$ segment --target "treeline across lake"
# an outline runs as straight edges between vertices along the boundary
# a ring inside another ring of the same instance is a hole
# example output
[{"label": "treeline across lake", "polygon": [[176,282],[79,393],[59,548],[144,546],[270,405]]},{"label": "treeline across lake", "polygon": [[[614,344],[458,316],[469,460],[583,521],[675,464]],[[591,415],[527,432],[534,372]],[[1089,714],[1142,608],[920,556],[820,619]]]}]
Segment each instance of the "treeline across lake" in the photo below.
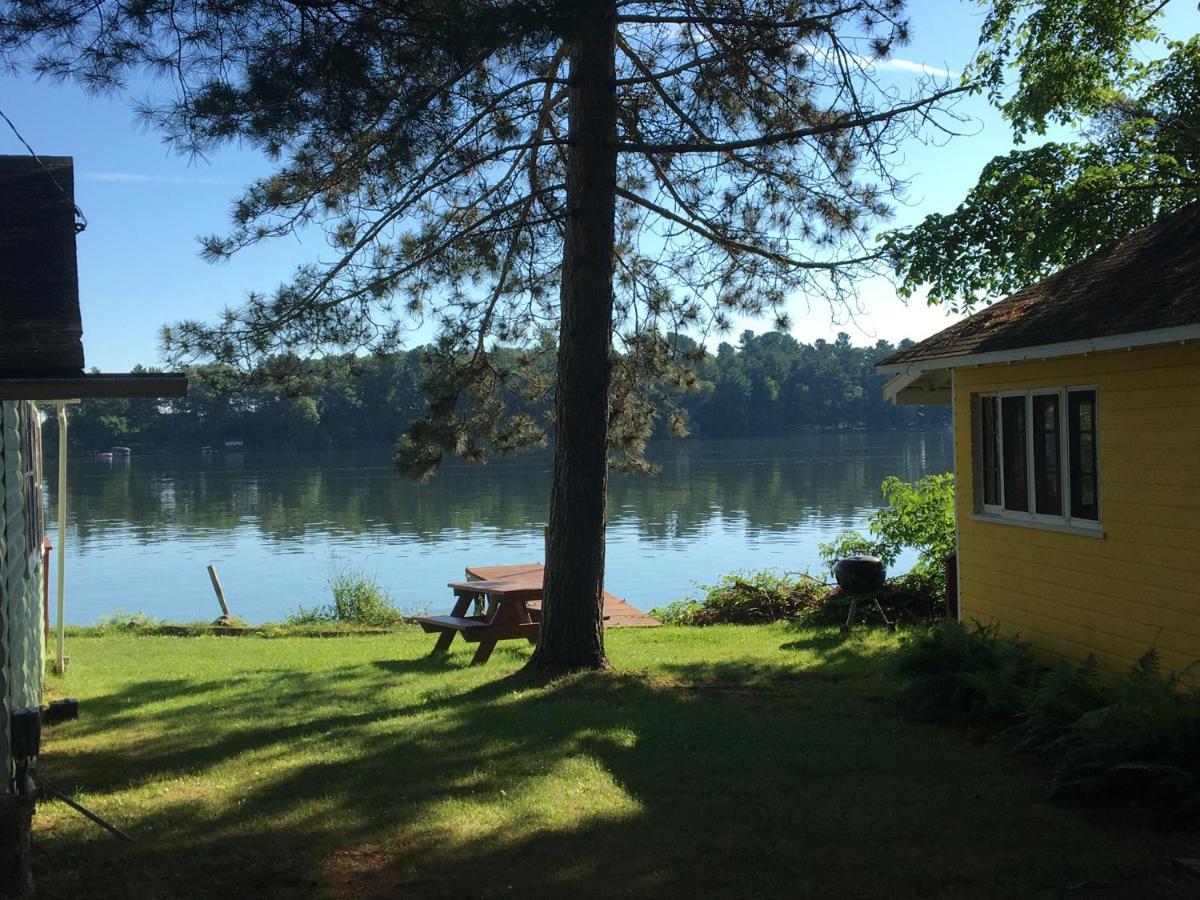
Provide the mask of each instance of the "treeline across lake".
[{"label": "treeline across lake", "polygon": [[[425,352],[424,348],[358,359],[325,378],[313,380],[300,392],[269,386],[270,380],[231,390],[223,388],[217,369],[193,368],[187,397],[165,400],[143,399],[87,400],[71,411],[71,442],[96,450],[116,445],[176,449],[222,448],[226,441],[241,441],[247,449],[323,449],[393,442],[424,409]],[[899,348],[883,340],[866,347],[854,346],[845,332],[835,340],[805,344],[782,332],[755,334],[747,330],[736,344],[724,343],[694,364],[698,388],[677,398],[692,435],[708,437],[789,435],[815,431],[850,430],[936,429],[950,426],[948,407],[894,407],[884,401],[882,387],[887,378],[874,371],[873,364]]]}]

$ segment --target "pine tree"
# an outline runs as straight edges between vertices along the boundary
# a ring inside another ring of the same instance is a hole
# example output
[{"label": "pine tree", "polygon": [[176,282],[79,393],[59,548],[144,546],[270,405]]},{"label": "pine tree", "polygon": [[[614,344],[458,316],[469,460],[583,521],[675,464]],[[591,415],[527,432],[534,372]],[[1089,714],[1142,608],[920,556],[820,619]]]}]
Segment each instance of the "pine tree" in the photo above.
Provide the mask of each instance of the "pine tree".
[{"label": "pine tree", "polygon": [[[645,441],[670,394],[652,385],[687,382],[690,357],[669,336],[729,327],[733,316],[769,314],[786,328],[785,302],[798,292],[811,301],[847,302],[855,277],[875,271],[881,259],[870,232],[900,187],[891,167],[896,147],[944,109],[961,86],[921,82],[906,96],[878,76],[876,64],[909,38],[902,0],[98,0],[17,0],[0,21],[0,50],[9,61],[101,90],[119,90],[143,67],[160,73],[173,94],[139,112],[183,152],[202,152],[226,141],[249,142],[279,162],[273,174],[249,186],[235,207],[231,232],[204,240],[205,253],[216,260],[262,240],[320,227],[338,253],[333,263],[304,265],[275,294],[250,298],[215,324],[190,321],[165,328],[164,341],[175,360],[216,360],[249,368],[265,356],[394,349],[413,321],[435,320],[440,336],[431,362],[428,411],[403,439],[399,458],[408,470],[427,475],[448,451],[476,459],[544,440],[549,424],[555,447],[542,636],[530,665],[554,671],[605,665],[601,610],[607,470],[611,461],[639,466]],[[525,400],[553,395],[551,423],[528,416]],[[513,363],[497,355],[497,345],[534,346]]]}]

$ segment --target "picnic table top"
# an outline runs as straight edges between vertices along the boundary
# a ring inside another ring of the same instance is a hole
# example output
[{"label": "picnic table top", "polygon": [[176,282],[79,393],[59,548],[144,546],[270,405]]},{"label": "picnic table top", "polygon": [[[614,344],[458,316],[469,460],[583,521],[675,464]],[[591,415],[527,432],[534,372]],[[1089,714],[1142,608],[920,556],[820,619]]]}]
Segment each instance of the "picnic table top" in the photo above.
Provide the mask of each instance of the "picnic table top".
[{"label": "picnic table top", "polygon": [[[524,599],[533,608],[539,608],[544,576],[544,566],[540,563],[533,562],[492,566],[470,566],[466,568],[467,581],[450,583],[455,590],[473,590],[512,599]],[[657,627],[662,623],[606,590],[603,595],[604,613],[604,627]]]}]

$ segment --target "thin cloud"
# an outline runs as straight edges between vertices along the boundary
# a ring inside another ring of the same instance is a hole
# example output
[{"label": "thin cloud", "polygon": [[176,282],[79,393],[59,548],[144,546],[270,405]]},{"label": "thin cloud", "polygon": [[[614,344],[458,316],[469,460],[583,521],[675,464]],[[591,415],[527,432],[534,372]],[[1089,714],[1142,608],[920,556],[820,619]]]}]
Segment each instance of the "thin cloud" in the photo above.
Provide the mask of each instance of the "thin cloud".
[{"label": "thin cloud", "polygon": [[[893,57],[878,59],[865,55],[854,53],[846,53],[844,57],[864,69],[893,71],[948,79],[959,77],[960,73],[954,70],[908,59]],[[830,48],[811,41],[805,41],[796,45],[804,52],[817,59],[828,61],[834,57],[834,51]]]},{"label": "thin cloud", "polygon": [[958,77],[959,73],[955,71],[927,64],[900,58],[889,58],[881,60],[863,60],[875,68],[915,73],[939,77],[952,78]]},{"label": "thin cloud", "polygon": [[133,172],[111,171],[82,171],[77,173],[77,178],[85,181],[115,183],[215,185],[221,183],[220,179],[197,176],[159,175]]}]

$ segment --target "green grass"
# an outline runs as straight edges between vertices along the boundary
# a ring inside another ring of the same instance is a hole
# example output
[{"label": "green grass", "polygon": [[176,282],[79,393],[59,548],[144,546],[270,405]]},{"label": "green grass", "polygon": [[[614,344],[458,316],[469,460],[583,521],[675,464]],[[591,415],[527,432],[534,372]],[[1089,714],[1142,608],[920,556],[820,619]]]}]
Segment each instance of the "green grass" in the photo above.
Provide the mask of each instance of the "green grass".
[{"label": "green grass", "polygon": [[112,897],[688,896],[1047,897],[1123,879],[1171,853],[1162,836],[1081,816],[1045,803],[1046,780],[1022,761],[957,731],[904,722],[893,709],[894,685],[885,663],[897,639],[865,631],[844,642],[833,632],[769,626],[609,632],[609,652],[619,669],[536,686],[513,676],[529,653],[525,645],[502,644],[486,667],[469,668],[470,651],[461,641],[447,661],[426,658],[432,638],[414,630],[373,637],[314,638],[82,636],[70,640],[71,669],[65,679],[51,679],[51,693],[81,698],[83,718],[46,730],[44,776],[139,838],[122,845],[60,803],[43,804],[34,822],[41,896]]}]

